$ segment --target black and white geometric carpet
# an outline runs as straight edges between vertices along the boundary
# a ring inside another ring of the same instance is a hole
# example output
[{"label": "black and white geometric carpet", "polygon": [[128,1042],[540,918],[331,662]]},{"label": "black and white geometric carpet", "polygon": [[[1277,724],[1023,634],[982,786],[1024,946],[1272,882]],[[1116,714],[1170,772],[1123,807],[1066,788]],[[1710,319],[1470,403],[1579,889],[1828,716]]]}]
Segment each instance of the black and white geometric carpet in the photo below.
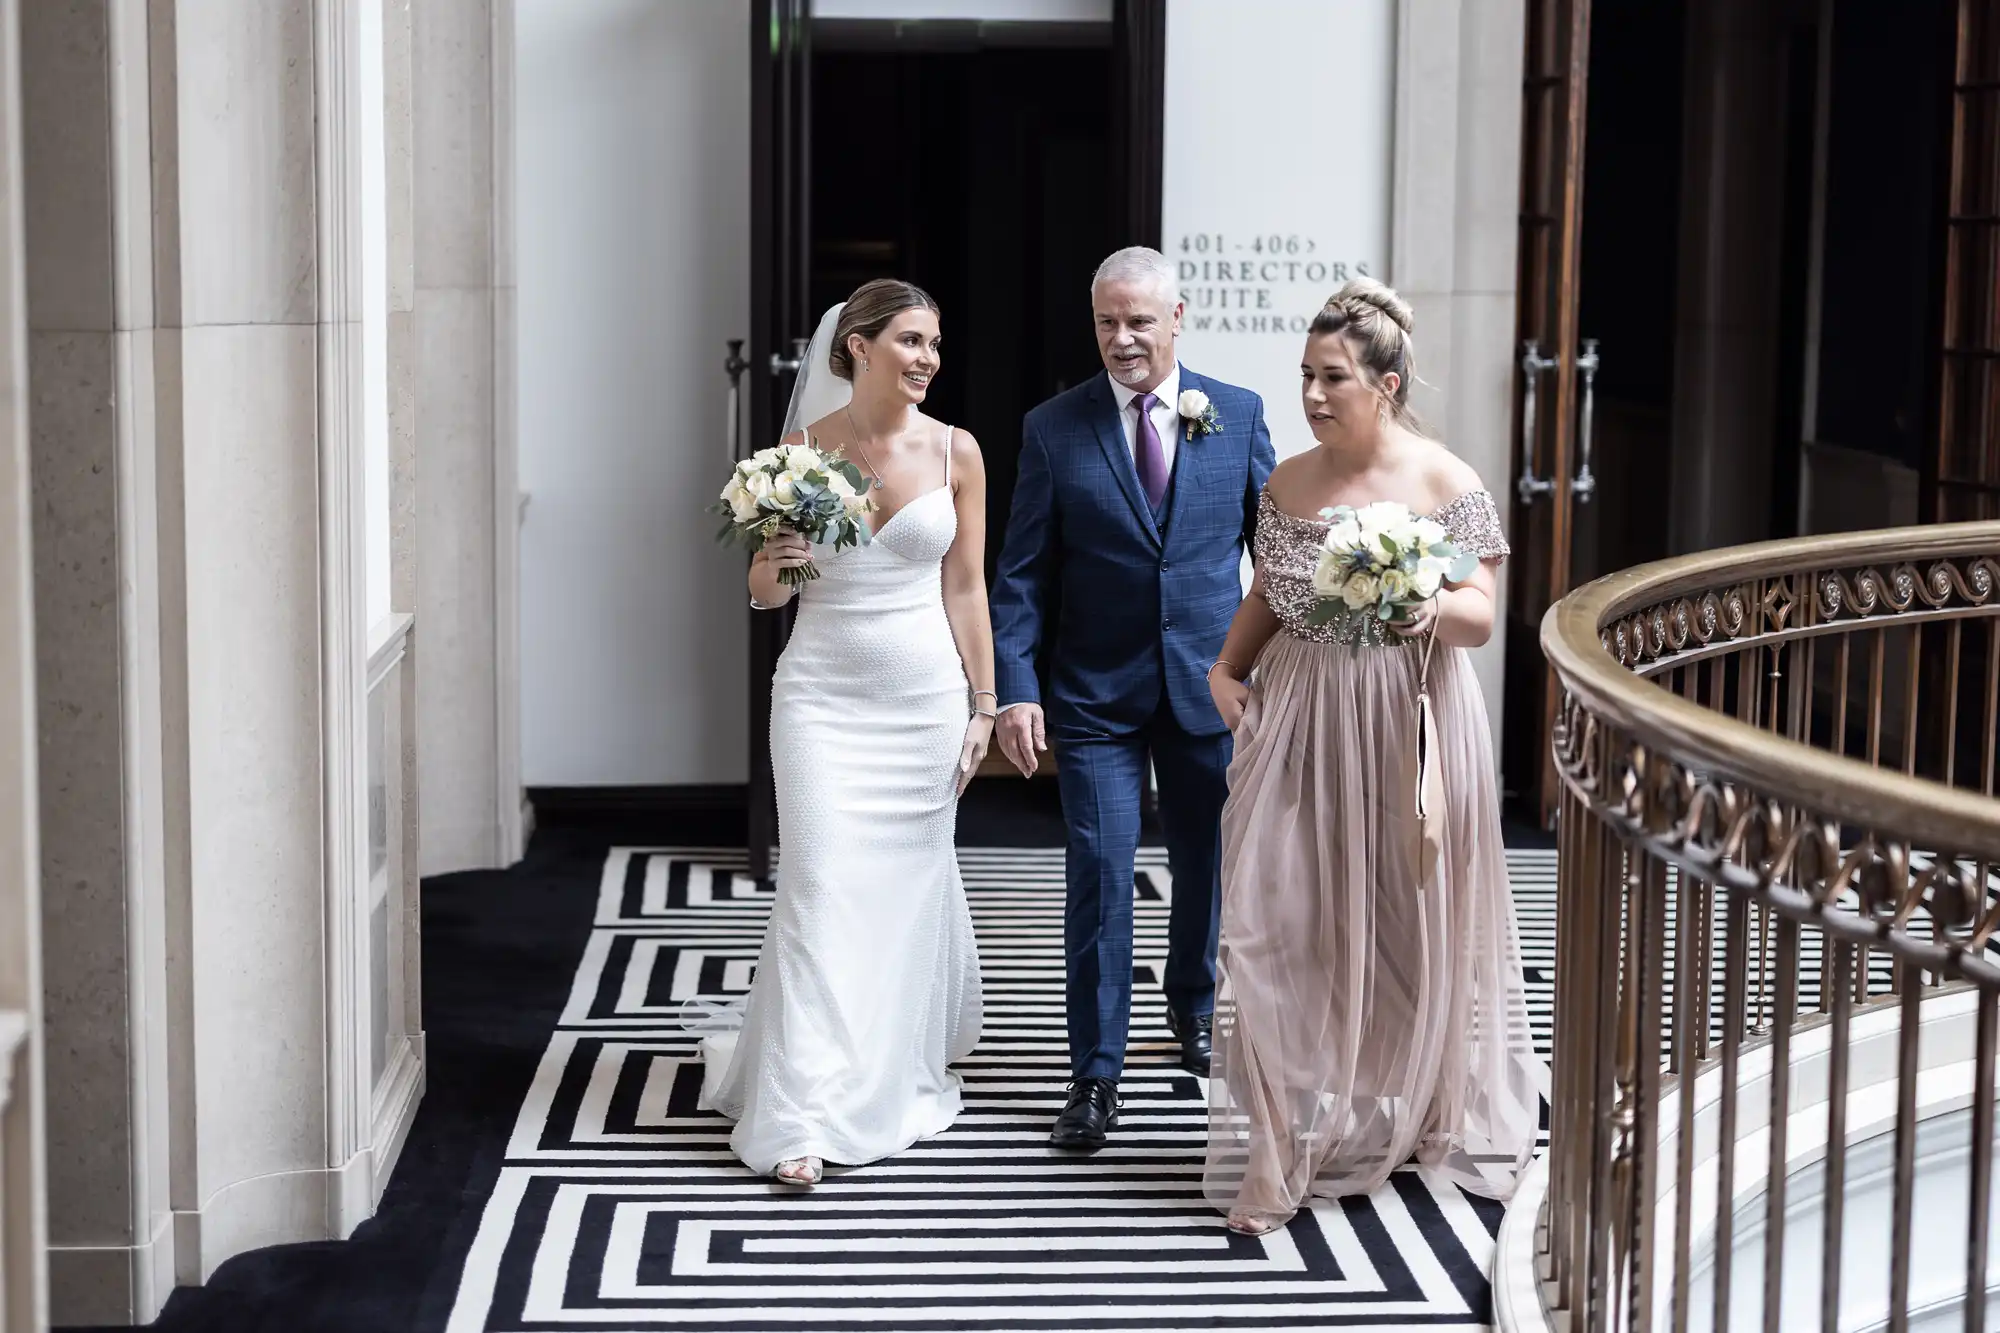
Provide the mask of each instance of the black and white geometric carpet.
[{"label": "black and white geometric carpet", "polygon": [[[1371,1198],[1318,1202],[1284,1230],[1254,1240],[1229,1234],[1199,1191],[1206,1107],[1202,1083],[1175,1067],[1158,983],[1171,887],[1161,849],[1141,849],[1136,901],[1136,995],[1121,1122],[1109,1148],[1087,1159],[1053,1153],[1045,1140],[1066,1084],[1061,941],[1063,859],[1060,849],[959,849],[982,957],[986,1028],[978,1050],[963,1065],[967,1109],[950,1131],[884,1163],[833,1172],[813,1194],[788,1193],[742,1168],[728,1152],[728,1122],[695,1109],[701,1071],[674,1017],[684,996],[746,989],[772,895],[748,876],[740,849],[617,849],[604,863],[594,924],[566,1006],[520,1112],[466,1258],[448,1333],[645,1330],[1075,1330],[1485,1328],[1490,1317],[1487,1272],[1502,1209],[1404,1171]],[[1536,1044],[1547,1051],[1554,942],[1554,852],[1509,851]]]}]

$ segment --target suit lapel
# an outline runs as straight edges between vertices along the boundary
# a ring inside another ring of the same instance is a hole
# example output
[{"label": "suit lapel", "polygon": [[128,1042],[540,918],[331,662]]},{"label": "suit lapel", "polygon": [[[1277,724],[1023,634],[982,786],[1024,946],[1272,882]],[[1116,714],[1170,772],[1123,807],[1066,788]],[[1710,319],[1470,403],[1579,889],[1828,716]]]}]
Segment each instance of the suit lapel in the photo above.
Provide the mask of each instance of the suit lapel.
[{"label": "suit lapel", "polygon": [[1160,529],[1140,489],[1133,458],[1125,440],[1115,397],[1111,389],[1108,374],[1102,374],[1094,382],[1092,423],[1109,467],[1121,486],[1143,530],[1159,545],[1161,539]]},{"label": "suit lapel", "polygon": [[[1198,477],[1203,458],[1210,451],[1202,447],[1219,438],[1220,433],[1197,440],[1189,438],[1188,422],[1177,418],[1176,455],[1168,501],[1167,532],[1175,531],[1189,494],[1200,484]],[[1180,386],[1183,393],[1193,388],[1208,393],[1206,381],[1181,366]]]}]

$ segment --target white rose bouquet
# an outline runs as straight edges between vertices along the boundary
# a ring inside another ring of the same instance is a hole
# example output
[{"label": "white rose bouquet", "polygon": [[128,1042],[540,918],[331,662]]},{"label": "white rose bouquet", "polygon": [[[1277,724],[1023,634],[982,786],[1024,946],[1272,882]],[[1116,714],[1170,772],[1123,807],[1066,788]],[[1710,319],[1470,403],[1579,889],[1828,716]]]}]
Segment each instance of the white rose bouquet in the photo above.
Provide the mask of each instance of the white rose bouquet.
[{"label": "white rose bouquet", "polygon": [[[827,454],[809,444],[776,446],[762,450],[738,465],[711,511],[727,518],[717,540],[740,542],[756,552],[781,529],[789,529],[816,545],[831,543],[838,550],[867,543],[870,534],[861,516],[874,509],[863,474],[836,451]],[[819,577],[817,569],[809,563],[779,571],[780,581],[793,587]]]},{"label": "white rose bouquet", "polygon": [[1313,588],[1321,599],[1308,620],[1314,626],[1346,622],[1360,615],[1387,622],[1408,619],[1414,609],[1437,594],[1444,583],[1467,580],[1478,566],[1477,557],[1460,551],[1441,524],[1419,516],[1399,502],[1382,501],[1357,509],[1345,505],[1322,511],[1321,517],[1330,523],[1313,576]]}]

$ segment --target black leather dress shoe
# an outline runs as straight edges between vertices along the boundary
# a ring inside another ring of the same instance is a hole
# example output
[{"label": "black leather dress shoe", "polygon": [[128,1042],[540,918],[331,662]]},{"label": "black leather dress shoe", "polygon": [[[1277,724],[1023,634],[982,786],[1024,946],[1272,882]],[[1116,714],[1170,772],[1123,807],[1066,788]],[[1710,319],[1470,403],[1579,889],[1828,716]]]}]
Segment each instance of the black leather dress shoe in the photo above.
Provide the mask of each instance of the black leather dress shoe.
[{"label": "black leather dress shoe", "polygon": [[1182,1046],[1181,1067],[1199,1076],[1208,1077],[1211,1069],[1213,1016],[1209,1013],[1184,1019],[1169,1009],[1168,1022],[1170,1029]]},{"label": "black leather dress shoe", "polygon": [[1104,1146],[1109,1130],[1115,1126],[1120,1102],[1115,1081],[1100,1077],[1086,1077],[1075,1080],[1070,1086],[1067,1104],[1057,1120],[1050,1139],[1052,1147],[1093,1152]]}]

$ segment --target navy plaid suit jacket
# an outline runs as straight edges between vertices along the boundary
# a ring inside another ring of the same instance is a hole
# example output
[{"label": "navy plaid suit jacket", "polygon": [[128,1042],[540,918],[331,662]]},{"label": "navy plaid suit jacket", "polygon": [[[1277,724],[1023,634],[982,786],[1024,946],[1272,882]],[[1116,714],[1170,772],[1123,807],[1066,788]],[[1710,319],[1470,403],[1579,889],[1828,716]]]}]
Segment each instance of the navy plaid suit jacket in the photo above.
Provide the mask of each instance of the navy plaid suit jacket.
[{"label": "navy plaid suit jacket", "polygon": [[[1258,496],[1276,460],[1257,394],[1182,369],[1180,387],[1206,392],[1221,424],[1215,433],[1189,440],[1183,423],[1164,521],[1156,520],[1141,491],[1108,378],[1104,373],[1038,406],[1026,416],[1016,487],[991,602],[1000,703],[1043,702],[1053,729],[1118,736],[1139,730],[1156,715],[1164,695],[1180,728],[1195,735],[1225,732],[1205,682],[1241,598],[1240,560],[1253,541]],[[1036,663],[1047,649],[1049,698],[1044,700]]]}]

